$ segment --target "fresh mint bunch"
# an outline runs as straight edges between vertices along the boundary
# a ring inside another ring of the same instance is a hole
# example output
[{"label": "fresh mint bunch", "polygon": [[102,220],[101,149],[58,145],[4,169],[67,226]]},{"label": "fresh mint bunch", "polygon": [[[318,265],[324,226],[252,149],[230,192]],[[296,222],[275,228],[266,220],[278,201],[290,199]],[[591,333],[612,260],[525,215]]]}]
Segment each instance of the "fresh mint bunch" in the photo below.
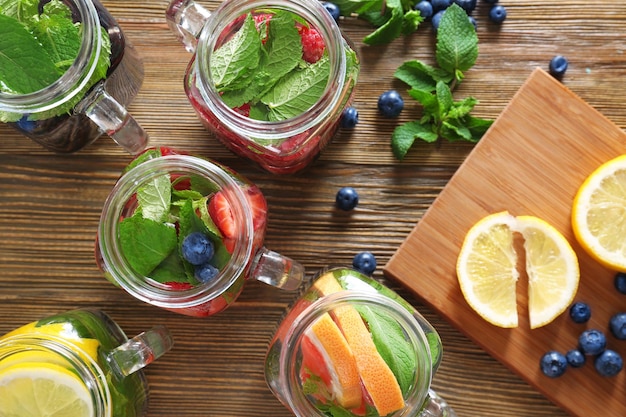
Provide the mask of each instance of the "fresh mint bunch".
[{"label": "fresh mint bunch", "polygon": [[[65,73],[77,57],[81,44],[81,24],[73,21],[70,9],[59,0],[52,0],[43,6],[43,13],[38,13],[39,0],[0,0],[0,91],[9,94],[27,94],[43,89],[54,82]],[[110,40],[106,31],[101,27],[102,49],[96,68],[84,90],[65,103],[49,111],[30,115],[29,120],[39,120],[67,113],[81,100],[85,92],[101,79],[105,78],[110,64]],[[20,113],[0,112],[0,122],[15,122],[24,116]]]},{"label": "fresh mint bunch", "polygon": [[477,142],[494,121],[471,116],[470,113],[478,102],[475,98],[471,97],[460,100],[454,100],[452,91],[464,79],[464,73],[474,65],[478,56],[478,39],[473,25],[468,19],[466,12],[454,3],[443,14],[437,33],[436,54],[437,68],[417,60],[404,62],[393,75],[410,86],[409,95],[423,106],[423,117],[419,120],[406,123],[397,127],[392,134],[392,150],[397,159],[402,160],[417,138],[431,143],[443,139],[451,141],[463,140]]},{"label": "fresh mint bunch", "polygon": [[345,17],[355,13],[359,18],[367,21],[377,29],[363,39],[364,43],[370,45],[376,45],[389,43],[402,35],[406,35],[414,32],[423,20],[419,11],[414,10],[415,0],[332,0],[338,6],[341,12]]}]

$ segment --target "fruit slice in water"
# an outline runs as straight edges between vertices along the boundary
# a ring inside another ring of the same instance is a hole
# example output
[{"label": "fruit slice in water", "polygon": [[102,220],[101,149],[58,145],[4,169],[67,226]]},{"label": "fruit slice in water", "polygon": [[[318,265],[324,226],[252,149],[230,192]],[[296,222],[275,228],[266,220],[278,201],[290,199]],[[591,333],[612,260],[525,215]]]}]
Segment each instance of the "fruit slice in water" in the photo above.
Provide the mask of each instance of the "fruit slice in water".
[{"label": "fruit slice in water", "polygon": [[626,271],[626,154],[613,159],[603,164],[587,177],[578,191],[575,197],[572,210],[572,227],[577,240],[580,244],[592,257],[605,266],[614,270]]},{"label": "fruit slice in water", "polygon": [[531,216],[517,216],[517,228],[524,238],[524,247],[526,255],[526,271],[529,282],[529,293],[528,304],[530,325],[531,329],[543,326],[551,322],[568,308],[576,294],[579,282],[579,267],[577,257],[567,240],[553,226],[538,218]]},{"label": "fruit slice in water", "polygon": [[516,268],[517,256],[513,244],[514,240],[513,231],[516,218],[505,212],[490,215],[477,222],[470,230],[466,236],[457,261],[457,275],[462,293],[469,305],[483,318],[496,326],[508,328],[517,327],[518,323],[516,296],[516,283],[519,277],[519,273]]},{"label": "fruit slice in water", "polygon": [[65,368],[52,364],[28,364],[24,363],[3,369],[0,373],[0,398],[2,405],[0,409],[0,417],[93,417],[94,411],[91,402],[90,392],[82,381],[74,374]]},{"label": "fruit slice in water", "polygon": [[457,264],[457,275],[462,292],[469,305],[483,318],[493,324],[502,327],[514,327],[518,326],[516,291],[516,283],[520,275],[517,269],[517,255],[514,245],[514,233],[520,233],[524,240],[524,249],[526,261],[525,268],[529,281],[528,305],[530,325],[533,329],[550,323],[567,308],[572,301],[578,288],[579,278],[579,269],[577,257],[569,243],[561,233],[548,223],[534,216],[522,216],[514,217],[505,211],[487,216],[475,224],[468,233],[461,249]]},{"label": "fruit slice in water", "polygon": [[[403,394],[394,374],[377,350],[372,338],[362,318],[356,309],[351,306],[342,306],[334,309],[331,313],[342,332],[354,356],[359,374],[366,391],[379,415],[384,416],[405,407]],[[327,274],[316,281],[313,287],[323,295],[343,291],[342,287],[332,274]]]}]

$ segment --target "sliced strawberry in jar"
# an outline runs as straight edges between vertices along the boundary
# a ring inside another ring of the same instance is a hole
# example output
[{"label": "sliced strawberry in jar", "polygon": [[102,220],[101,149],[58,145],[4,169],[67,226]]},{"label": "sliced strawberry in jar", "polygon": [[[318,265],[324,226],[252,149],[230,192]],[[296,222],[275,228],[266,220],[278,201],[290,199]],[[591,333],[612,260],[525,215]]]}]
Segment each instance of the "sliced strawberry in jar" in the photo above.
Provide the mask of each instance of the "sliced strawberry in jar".
[{"label": "sliced strawberry in jar", "polygon": [[224,244],[229,253],[233,252],[235,247],[237,232],[237,228],[230,204],[223,192],[219,191],[208,201],[208,210],[210,216],[222,235]]}]

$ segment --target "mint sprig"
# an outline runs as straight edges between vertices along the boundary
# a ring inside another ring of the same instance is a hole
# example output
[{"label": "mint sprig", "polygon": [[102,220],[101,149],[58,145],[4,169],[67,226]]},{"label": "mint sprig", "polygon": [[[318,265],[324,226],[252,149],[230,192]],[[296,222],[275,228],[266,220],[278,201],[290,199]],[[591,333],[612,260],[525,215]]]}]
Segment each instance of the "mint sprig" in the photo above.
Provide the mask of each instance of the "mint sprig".
[{"label": "mint sprig", "polygon": [[396,127],[392,135],[391,145],[395,158],[402,160],[417,138],[430,143],[444,139],[450,141],[465,140],[471,142],[477,142],[494,121],[475,117],[469,114],[478,102],[475,98],[471,97],[460,100],[454,100],[452,91],[464,78],[464,72],[473,67],[478,56],[478,38],[474,27],[467,17],[466,12],[455,3],[446,9],[441,19],[437,33],[436,54],[437,68],[417,60],[404,62],[393,75],[410,86],[408,94],[423,106],[423,115],[420,120],[406,123]]}]

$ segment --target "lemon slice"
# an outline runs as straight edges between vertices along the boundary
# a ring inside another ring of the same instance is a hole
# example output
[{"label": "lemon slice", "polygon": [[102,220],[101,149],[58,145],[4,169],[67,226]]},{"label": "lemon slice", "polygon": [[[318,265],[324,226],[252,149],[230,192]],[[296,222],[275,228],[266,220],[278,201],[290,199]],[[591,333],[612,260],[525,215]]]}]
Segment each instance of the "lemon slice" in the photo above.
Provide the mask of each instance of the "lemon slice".
[{"label": "lemon slice", "polygon": [[592,257],[605,266],[618,271],[626,271],[626,155],[612,159],[598,168],[587,178],[579,189],[575,197],[572,210],[572,227],[577,240],[580,244]]},{"label": "lemon slice", "polygon": [[517,216],[517,230],[523,235],[526,260],[525,268],[529,283],[528,296],[529,321],[531,329],[540,327],[549,323],[566,310],[573,300],[578,288],[580,274],[577,256],[564,236],[550,224],[536,217],[530,216]]},{"label": "lemon slice", "polygon": [[94,416],[90,393],[86,386],[76,375],[64,368],[53,364],[29,364],[24,363],[6,368],[0,372],[0,417],[90,417]]},{"label": "lemon slice", "polygon": [[518,326],[516,284],[520,276],[517,266],[518,255],[514,243],[515,233],[520,233],[523,238],[526,263],[525,268],[529,281],[528,290],[528,308],[530,327],[534,329],[550,323],[568,307],[577,292],[580,274],[577,257],[566,238],[550,224],[534,216],[524,216],[514,217],[505,211],[487,216],[475,224],[467,234],[457,261],[457,275],[462,292],[469,305],[483,318],[496,326],[510,328]]},{"label": "lemon slice", "polygon": [[514,239],[515,217],[506,212],[500,212],[488,216],[482,219],[473,226],[466,236],[457,261],[457,275],[462,293],[468,303],[482,318],[499,327],[510,328],[518,326],[518,319],[516,297],[516,283],[519,277],[517,269],[517,255],[514,248]]}]

